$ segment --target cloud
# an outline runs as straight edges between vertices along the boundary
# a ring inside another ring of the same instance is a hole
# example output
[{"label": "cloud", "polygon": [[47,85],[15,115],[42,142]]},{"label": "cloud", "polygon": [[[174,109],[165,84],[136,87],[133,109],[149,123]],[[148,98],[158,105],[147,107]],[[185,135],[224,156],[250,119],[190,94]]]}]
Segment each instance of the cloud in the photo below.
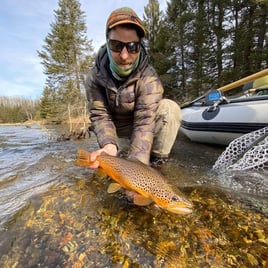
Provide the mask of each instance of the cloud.
[{"label": "cloud", "polygon": [[[42,50],[42,45],[44,45],[44,39],[51,30],[50,24],[54,21],[54,10],[59,8],[57,0],[37,0],[33,1],[25,0],[1,0],[0,11],[0,33],[1,37],[0,48],[1,53],[0,62],[0,96],[20,96],[32,98],[40,98],[45,84],[46,77],[43,73],[43,67],[40,63],[40,58],[38,57],[37,50]],[[129,0],[102,0],[96,1],[80,0],[81,8],[85,13],[88,39],[92,40],[95,51],[105,42],[105,27],[106,21],[111,11],[118,7],[127,6],[132,7],[141,18],[143,14],[144,6],[148,4],[149,0],[141,0],[137,1]],[[166,4],[166,0],[160,0],[160,4],[163,9]]]}]

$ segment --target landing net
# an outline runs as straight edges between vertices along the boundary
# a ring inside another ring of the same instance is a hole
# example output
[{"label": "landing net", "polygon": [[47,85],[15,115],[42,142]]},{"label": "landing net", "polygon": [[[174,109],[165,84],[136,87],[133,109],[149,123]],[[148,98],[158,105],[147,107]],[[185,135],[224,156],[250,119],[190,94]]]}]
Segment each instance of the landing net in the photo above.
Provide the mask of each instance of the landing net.
[{"label": "landing net", "polygon": [[268,174],[268,126],[261,129],[251,132],[240,137],[232,141],[229,145],[217,160],[213,166],[213,170],[219,171],[226,170],[254,170],[259,172],[263,172]]}]

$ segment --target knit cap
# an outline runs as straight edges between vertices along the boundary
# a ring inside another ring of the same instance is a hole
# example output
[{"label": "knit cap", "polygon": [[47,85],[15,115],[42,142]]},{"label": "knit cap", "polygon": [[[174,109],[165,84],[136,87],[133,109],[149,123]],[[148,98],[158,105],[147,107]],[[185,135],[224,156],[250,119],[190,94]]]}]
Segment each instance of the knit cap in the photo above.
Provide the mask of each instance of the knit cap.
[{"label": "knit cap", "polygon": [[116,26],[124,24],[131,24],[135,25],[139,33],[140,38],[145,36],[145,29],[143,25],[142,26],[142,22],[135,12],[135,11],[128,7],[123,7],[115,10],[111,13],[107,21],[106,26],[106,34],[107,34],[109,30]]}]

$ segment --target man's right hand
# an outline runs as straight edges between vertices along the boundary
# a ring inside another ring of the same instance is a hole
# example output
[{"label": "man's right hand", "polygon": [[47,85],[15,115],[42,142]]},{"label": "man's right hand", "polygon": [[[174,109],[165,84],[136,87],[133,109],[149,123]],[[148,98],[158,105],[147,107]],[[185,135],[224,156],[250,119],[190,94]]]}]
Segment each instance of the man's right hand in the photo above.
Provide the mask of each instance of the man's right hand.
[{"label": "man's right hand", "polygon": [[98,155],[99,156],[103,152],[109,155],[116,156],[117,154],[117,146],[113,144],[107,144],[102,148],[93,152],[91,152],[90,157],[90,161],[93,162],[95,162],[89,167],[96,170],[99,166],[99,161],[95,161]]}]

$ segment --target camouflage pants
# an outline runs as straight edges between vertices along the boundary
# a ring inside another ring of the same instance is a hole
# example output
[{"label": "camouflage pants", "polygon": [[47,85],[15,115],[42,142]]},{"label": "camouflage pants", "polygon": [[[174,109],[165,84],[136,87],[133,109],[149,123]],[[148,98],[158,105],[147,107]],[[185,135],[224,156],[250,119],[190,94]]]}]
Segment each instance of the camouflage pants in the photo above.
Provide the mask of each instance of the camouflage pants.
[{"label": "camouflage pants", "polygon": [[[155,130],[154,131],[154,139],[151,152],[151,155],[158,157],[168,157],[170,153],[177,136],[181,121],[182,117],[180,108],[177,103],[171,100],[167,99],[161,99],[157,113]],[[129,144],[129,140],[125,138],[120,138],[119,141],[120,151],[126,151]]]},{"label": "camouflage pants", "polygon": [[159,157],[168,157],[171,150],[176,139],[177,135],[180,125],[182,117],[180,108],[177,103],[171,100],[167,99],[163,99],[160,103],[156,120],[156,124],[154,134],[154,139],[152,148],[151,155]]}]

